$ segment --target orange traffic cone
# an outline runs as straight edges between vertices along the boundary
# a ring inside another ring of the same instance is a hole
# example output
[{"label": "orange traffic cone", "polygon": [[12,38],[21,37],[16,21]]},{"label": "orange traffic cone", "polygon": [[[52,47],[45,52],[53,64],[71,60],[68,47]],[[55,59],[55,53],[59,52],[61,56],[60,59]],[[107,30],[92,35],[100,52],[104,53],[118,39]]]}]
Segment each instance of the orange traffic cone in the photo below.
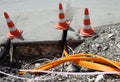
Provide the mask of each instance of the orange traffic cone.
[{"label": "orange traffic cone", "polygon": [[84,26],[83,28],[80,28],[80,36],[87,36],[85,37],[89,36],[93,36],[95,34],[94,29],[95,28],[92,28],[90,23],[89,12],[87,8],[85,8],[84,13],[85,17],[83,22]]},{"label": "orange traffic cone", "polygon": [[59,21],[56,26],[57,29],[62,30],[67,30],[69,27],[70,22],[65,19],[65,14],[64,16],[63,8],[61,3],[59,3],[59,13],[58,18],[59,16]]},{"label": "orange traffic cone", "polygon": [[21,35],[23,31],[16,28],[13,22],[10,18],[7,12],[4,12],[4,16],[5,16],[8,27],[10,31],[7,35],[8,38],[12,39],[13,38],[17,38]]}]

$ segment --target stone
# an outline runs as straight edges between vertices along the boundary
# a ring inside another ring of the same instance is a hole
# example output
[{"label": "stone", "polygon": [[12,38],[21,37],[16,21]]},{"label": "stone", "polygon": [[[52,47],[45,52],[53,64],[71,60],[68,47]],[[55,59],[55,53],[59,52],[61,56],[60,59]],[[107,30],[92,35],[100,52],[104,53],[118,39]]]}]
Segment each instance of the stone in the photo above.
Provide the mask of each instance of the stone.
[{"label": "stone", "polygon": [[66,70],[69,72],[78,72],[79,70],[80,69],[76,66],[72,64],[70,64],[67,68]]},{"label": "stone", "polygon": [[118,42],[117,47],[120,48],[120,43],[119,44]]},{"label": "stone", "polygon": [[27,78],[32,78],[32,75],[30,73],[26,73],[22,75],[22,77]]},{"label": "stone", "polygon": [[87,78],[88,82],[94,82],[95,78]]},{"label": "stone", "polygon": [[[103,80],[105,79],[103,75],[99,75],[96,78],[94,82],[102,82],[103,81],[104,82]],[[102,81],[101,81],[102,80]]]},{"label": "stone", "polygon": [[116,34],[111,34],[113,33],[109,34],[108,33],[108,38],[110,38]]},{"label": "stone", "polygon": [[41,66],[40,65],[40,63],[35,63],[35,67]]},{"label": "stone", "polygon": [[91,44],[92,50],[98,50],[98,49],[100,46],[101,45],[97,43],[92,45]]}]

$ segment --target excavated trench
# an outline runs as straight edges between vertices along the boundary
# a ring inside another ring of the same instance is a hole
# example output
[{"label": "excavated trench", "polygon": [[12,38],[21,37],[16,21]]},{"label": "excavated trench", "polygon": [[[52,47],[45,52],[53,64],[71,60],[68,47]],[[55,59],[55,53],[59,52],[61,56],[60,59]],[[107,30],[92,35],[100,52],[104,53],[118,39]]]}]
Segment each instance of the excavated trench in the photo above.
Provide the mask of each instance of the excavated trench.
[{"label": "excavated trench", "polygon": [[[1,41],[1,46],[5,48],[4,53],[0,58],[0,64],[1,68],[0,71],[10,74],[17,76],[18,74],[16,73],[20,70],[18,69],[23,69],[28,63],[33,62],[32,64],[34,64],[28,68],[32,68],[36,67],[34,65],[39,63],[42,64],[49,62],[57,58],[57,59],[61,57],[62,55],[63,50],[62,48],[61,41],[57,41],[45,42],[26,42],[18,43],[20,42],[16,43],[10,41],[12,40],[8,39],[4,39],[6,40]],[[83,42],[82,40],[72,40],[68,42],[69,46],[71,46],[72,48],[76,48],[75,47]],[[0,74],[1,78],[3,77],[6,77],[6,75],[4,76],[4,74]],[[40,61],[35,61],[38,60]],[[11,81],[10,78],[9,80]]]},{"label": "excavated trench", "polygon": [[[34,58],[44,58],[53,59],[53,57],[61,57],[62,52],[63,50],[61,45],[61,41],[57,41],[45,42],[25,42],[21,43],[17,42],[19,43],[15,42],[17,43],[12,42],[8,39],[7,38],[5,42],[5,40],[1,43],[2,44],[0,45],[5,47],[5,51],[2,57],[1,58],[2,60],[0,61],[4,61],[4,57],[5,59],[6,57],[5,61],[6,59],[9,63],[9,60],[13,66],[19,67],[20,63],[22,63],[22,61],[29,61]],[[68,42],[71,47],[74,48],[78,45],[84,41],[81,40],[74,40],[76,41],[72,41]],[[4,63],[6,62],[2,62]]]},{"label": "excavated trench", "polygon": [[[43,58],[54,59],[52,58],[56,57],[58,58],[62,56],[62,52],[63,50],[61,44],[61,42],[59,41],[56,41],[52,42],[34,42],[20,43],[12,43],[12,45],[13,49],[12,47],[13,52],[12,50],[13,56],[13,63],[17,63],[18,61],[18,63],[24,61],[29,61],[34,58]],[[82,43],[82,40],[79,40],[75,41],[70,41],[69,44],[72,48],[74,48],[81,43]]]}]

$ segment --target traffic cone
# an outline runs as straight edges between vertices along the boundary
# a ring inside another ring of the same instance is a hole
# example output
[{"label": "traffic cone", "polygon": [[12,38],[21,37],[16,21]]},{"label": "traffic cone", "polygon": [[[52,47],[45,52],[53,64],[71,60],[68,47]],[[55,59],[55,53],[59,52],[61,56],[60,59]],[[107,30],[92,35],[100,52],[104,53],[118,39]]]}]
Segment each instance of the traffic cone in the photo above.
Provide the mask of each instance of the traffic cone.
[{"label": "traffic cone", "polygon": [[67,30],[69,28],[70,22],[66,20],[65,15],[63,10],[62,3],[59,3],[59,13],[58,18],[59,16],[59,21],[56,26],[56,29],[63,30]]},{"label": "traffic cone", "polygon": [[90,21],[88,8],[85,8],[84,13],[85,17],[83,22],[84,26],[85,27],[81,27],[80,30],[80,36],[85,36],[85,37],[89,36],[93,36],[95,34],[94,29],[95,28],[91,27]]},{"label": "traffic cone", "polygon": [[21,35],[23,31],[19,29],[16,28],[13,22],[10,18],[7,12],[4,12],[4,16],[6,20],[9,30],[10,31],[7,35],[8,38],[12,39],[13,38],[17,38]]}]

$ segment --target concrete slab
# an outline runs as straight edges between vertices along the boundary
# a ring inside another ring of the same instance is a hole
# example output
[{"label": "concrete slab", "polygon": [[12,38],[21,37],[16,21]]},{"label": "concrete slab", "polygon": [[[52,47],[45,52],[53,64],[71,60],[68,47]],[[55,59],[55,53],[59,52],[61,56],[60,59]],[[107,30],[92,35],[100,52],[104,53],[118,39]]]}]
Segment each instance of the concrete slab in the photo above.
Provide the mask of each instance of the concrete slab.
[{"label": "concrete slab", "polygon": [[[61,2],[63,3],[64,10],[66,8],[66,4],[67,4],[69,0],[29,0],[1,0],[0,3],[0,37],[3,38],[5,37],[9,30],[6,24],[6,22],[3,16],[3,12],[6,11],[7,11],[11,18],[14,22],[17,28],[19,28],[23,30],[23,34],[22,35],[24,39],[25,40],[22,40],[14,39],[13,42],[23,42],[42,41],[57,41],[61,40],[62,35],[62,31],[58,30],[55,29],[55,26],[58,20],[57,16],[58,14],[58,3]],[[97,1],[93,0],[87,1],[89,0],[81,0],[77,1],[75,0],[71,0],[71,4],[73,8],[74,12],[74,17],[71,26],[71,28],[75,30],[74,31],[70,31],[69,29],[68,36],[69,38],[78,39],[78,36],[75,36],[79,34],[78,32],[80,27],[83,27],[82,21],[84,16],[83,13],[84,8],[87,7],[89,8],[91,21],[92,26],[96,27],[97,26],[115,23],[118,23],[120,19],[120,15],[117,13],[120,13],[119,8],[120,7],[119,2],[120,2],[119,0],[115,0],[107,1],[101,0]]]}]

